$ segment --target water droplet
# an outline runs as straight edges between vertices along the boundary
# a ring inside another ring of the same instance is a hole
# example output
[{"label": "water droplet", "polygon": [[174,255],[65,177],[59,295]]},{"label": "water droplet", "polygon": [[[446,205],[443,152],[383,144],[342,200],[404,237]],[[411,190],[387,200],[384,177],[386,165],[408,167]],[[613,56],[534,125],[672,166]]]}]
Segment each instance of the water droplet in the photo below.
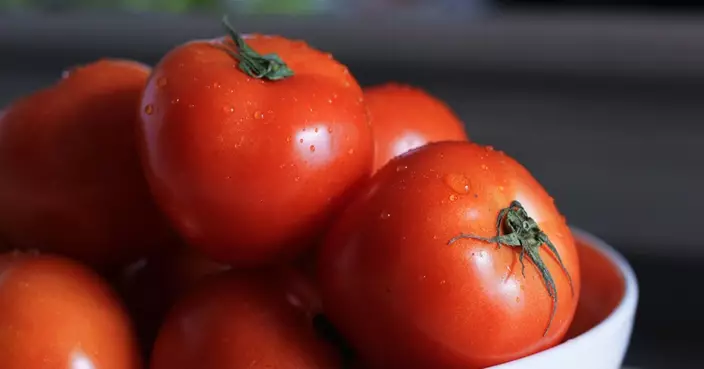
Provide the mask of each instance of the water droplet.
[{"label": "water droplet", "polygon": [[484,148],[487,152],[491,152],[495,150],[494,149],[493,146],[485,146]]},{"label": "water droplet", "polygon": [[327,133],[333,133],[333,131],[332,127],[328,127],[327,131],[329,132]]},{"label": "water droplet", "polygon": [[225,113],[233,113],[235,109],[233,108],[235,107],[230,107],[226,106],[222,108]]},{"label": "water droplet", "polygon": [[446,284],[446,280],[441,280],[440,283],[441,285],[445,285]]},{"label": "water droplet", "polygon": [[196,106],[193,104],[188,104],[188,108],[193,108]]},{"label": "water droplet", "polygon": [[164,87],[166,86],[168,82],[166,77],[159,77],[157,80],[157,86],[160,87]]},{"label": "water droplet", "polygon": [[299,143],[303,143],[304,141],[304,140],[302,137],[300,140],[299,138]]},{"label": "water droplet", "polygon": [[516,303],[520,303],[520,297],[516,297],[515,301],[516,299]]},{"label": "water droplet", "polygon": [[350,155],[354,154],[355,150],[352,148],[348,150],[348,154]]},{"label": "water droplet", "polygon": [[214,89],[215,88],[221,88],[221,85],[219,83],[215,82],[213,84]]},{"label": "water droplet", "polygon": [[306,128],[305,127],[301,129],[303,130],[301,131],[306,132]]},{"label": "water droplet", "polygon": [[504,187],[502,186],[498,186],[498,190],[501,192],[505,191],[504,190]]},{"label": "water droplet", "polygon": [[300,177],[298,176],[297,175],[294,179],[295,183],[296,182],[300,181]]},{"label": "water droplet", "polygon": [[328,103],[331,104],[333,103],[333,100],[332,99],[328,99]]},{"label": "water droplet", "polygon": [[309,149],[311,152],[315,152],[316,148],[315,149],[315,145],[310,145]]},{"label": "water droplet", "polygon": [[319,128],[318,130],[317,126],[314,130],[315,133],[318,133]]},{"label": "water droplet", "polygon": [[441,159],[444,159],[444,153],[439,153],[438,157]]},{"label": "water droplet", "polygon": [[337,99],[338,98],[338,94],[337,93],[333,93],[332,97],[333,99]]},{"label": "water droplet", "polygon": [[387,212],[382,212],[380,216],[382,220],[383,219],[389,219],[391,216],[391,214]]},{"label": "water droplet", "polygon": [[489,169],[487,165],[485,164],[483,164],[480,166],[482,170],[487,170]]},{"label": "water droplet", "polygon": [[[344,83],[344,87],[346,87],[346,88],[351,86],[350,82],[349,81],[345,81]],[[346,72],[348,71],[346,70],[345,70]]]},{"label": "water droplet", "polygon": [[457,200],[458,200],[459,196],[458,196],[455,194],[451,194],[449,198],[450,201],[453,202]]},{"label": "water droplet", "polygon": [[444,180],[445,184],[449,186],[452,190],[459,194],[465,194],[469,193],[471,187],[469,179],[463,174],[458,174],[453,173],[445,175]]},{"label": "water droplet", "polygon": [[406,165],[399,165],[396,167],[396,171],[399,172],[400,172],[407,169],[409,167]]},{"label": "water droplet", "polygon": [[260,111],[255,111],[253,116],[255,117],[253,118],[260,120],[258,119],[262,119],[264,118],[264,114]]},{"label": "water droplet", "polygon": [[329,59],[333,59],[334,57],[333,58],[333,54],[329,53],[326,53],[326,55]]},{"label": "water droplet", "polygon": [[171,104],[176,104],[180,102],[180,99],[178,98],[173,99],[171,100]]},{"label": "water droplet", "polygon": [[437,240],[439,237],[437,235],[433,235],[433,240]]},{"label": "water droplet", "polygon": [[152,104],[149,104],[145,106],[144,111],[147,115],[149,115],[153,114],[154,108]]}]

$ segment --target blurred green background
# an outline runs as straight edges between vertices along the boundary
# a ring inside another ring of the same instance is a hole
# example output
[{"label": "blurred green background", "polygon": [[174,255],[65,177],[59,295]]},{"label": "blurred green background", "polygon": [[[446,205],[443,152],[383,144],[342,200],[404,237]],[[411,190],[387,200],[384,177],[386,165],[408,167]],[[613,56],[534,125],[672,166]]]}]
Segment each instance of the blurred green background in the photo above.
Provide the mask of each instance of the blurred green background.
[{"label": "blurred green background", "polygon": [[179,13],[186,12],[208,12],[228,9],[232,10],[263,13],[298,14],[315,12],[326,9],[335,1],[327,0],[0,0],[0,8],[4,11],[22,12],[33,11],[92,10],[102,10],[109,9],[114,10],[142,12],[146,11]]}]

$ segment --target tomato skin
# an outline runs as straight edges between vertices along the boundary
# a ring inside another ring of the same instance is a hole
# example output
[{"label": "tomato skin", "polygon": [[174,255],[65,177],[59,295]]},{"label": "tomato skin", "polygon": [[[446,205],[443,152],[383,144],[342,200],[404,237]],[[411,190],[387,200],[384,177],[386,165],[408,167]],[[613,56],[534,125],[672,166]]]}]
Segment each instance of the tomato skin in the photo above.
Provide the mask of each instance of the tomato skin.
[{"label": "tomato skin", "polygon": [[[322,248],[318,266],[323,306],[330,319],[370,365],[376,368],[481,368],[523,357],[559,343],[572,320],[579,294],[580,278],[576,249],[569,229],[547,193],[525,168],[501,152],[470,143],[444,142],[428,145],[401,156],[379,171],[333,227]],[[543,336],[552,311],[552,300],[536,267],[526,258],[524,279],[518,259],[518,250],[477,240],[463,239],[448,246],[448,241],[462,232],[488,238],[495,236],[497,214],[514,200],[518,200],[553,242],[572,278],[574,292],[572,296],[568,279],[547,249],[542,247],[540,253],[556,284],[559,298],[556,314],[548,332]]]},{"label": "tomato skin", "polygon": [[0,255],[0,360],[3,369],[59,369],[88,367],[106,369],[138,369],[142,367],[137,344],[129,319],[119,301],[104,281],[88,268],[73,261],[54,256],[7,253]]},{"label": "tomato skin", "polygon": [[341,368],[341,359],[335,347],[318,336],[313,327],[305,286],[298,283],[302,280],[295,278],[289,283],[290,275],[264,271],[255,273],[230,272],[215,276],[202,283],[175,306],[162,328],[152,356],[151,369],[241,369],[254,367],[286,369]]},{"label": "tomato skin", "polygon": [[141,147],[147,175],[158,202],[188,242],[215,260],[236,265],[252,266],[295,257],[320,236],[334,213],[344,204],[355,186],[370,176],[373,155],[373,143],[361,89],[345,67],[328,55],[309,47],[304,43],[273,36],[251,35],[245,41],[262,54],[277,53],[296,74],[284,80],[268,81],[249,77],[237,67],[237,61],[222,49],[232,43],[224,39],[190,42],[167,53],[156,68],[146,87],[142,101]]},{"label": "tomato skin", "polygon": [[11,104],[0,118],[0,231],[10,247],[60,253],[78,259],[98,268],[112,268],[134,259],[161,246],[172,236],[172,232],[151,197],[136,148],[135,133],[140,95],[149,73],[149,68],[136,62],[120,60],[101,60],[66,72],[64,78],[52,86],[20,99]]},{"label": "tomato skin", "polygon": [[373,129],[375,148],[374,173],[391,159],[408,151],[431,142],[448,141],[467,141],[463,123],[445,103],[429,94],[421,89],[397,83],[388,83],[369,87],[364,89],[365,101],[369,110]]},{"label": "tomato skin", "polygon": [[179,298],[205,278],[211,275],[218,274],[230,269],[230,267],[210,260],[186,245],[175,245],[168,250],[141,259],[129,265],[122,270],[116,281],[117,289],[125,302],[136,327],[143,351],[149,354],[165,316]]}]

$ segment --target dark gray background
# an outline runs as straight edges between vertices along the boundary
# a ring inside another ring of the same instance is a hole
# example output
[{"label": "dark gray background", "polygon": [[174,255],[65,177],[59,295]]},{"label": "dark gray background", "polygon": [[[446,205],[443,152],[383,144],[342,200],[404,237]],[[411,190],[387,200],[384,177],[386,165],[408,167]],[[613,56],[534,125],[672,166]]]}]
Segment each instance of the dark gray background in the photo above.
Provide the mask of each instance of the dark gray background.
[{"label": "dark gray background", "polygon": [[[363,85],[394,80],[420,85],[448,102],[464,120],[472,139],[504,150],[526,165],[551,193],[570,222],[591,231],[615,245],[633,262],[642,286],[640,313],[628,362],[649,367],[704,367],[704,360],[696,350],[704,341],[698,330],[704,328],[704,299],[699,293],[700,266],[704,265],[704,242],[700,236],[704,220],[699,214],[704,207],[704,123],[704,15],[617,15],[554,12],[550,13],[508,13],[469,20],[373,17],[332,19],[328,17],[234,19],[239,30],[277,33],[306,39],[348,64]],[[220,34],[218,18],[115,14],[111,15],[59,15],[55,16],[0,15],[0,105],[57,79],[63,68],[105,56],[134,58],[152,64],[171,46],[194,37],[208,37]]]}]

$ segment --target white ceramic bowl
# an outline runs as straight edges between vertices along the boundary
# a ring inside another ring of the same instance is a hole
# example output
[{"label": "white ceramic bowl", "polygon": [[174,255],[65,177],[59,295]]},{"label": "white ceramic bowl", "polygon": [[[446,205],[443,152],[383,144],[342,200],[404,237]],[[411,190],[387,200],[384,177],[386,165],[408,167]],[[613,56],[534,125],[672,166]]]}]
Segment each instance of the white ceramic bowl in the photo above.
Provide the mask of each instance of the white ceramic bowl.
[{"label": "white ceramic bowl", "polygon": [[638,287],[636,277],[628,262],[617,252],[603,241],[583,231],[573,228],[573,233],[578,244],[579,249],[582,284],[582,290],[575,320],[566,340],[562,343],[552,348],[530,356],[507,363],[491,367],[491,369],[620,369],[630,340],[638,299]]}]

